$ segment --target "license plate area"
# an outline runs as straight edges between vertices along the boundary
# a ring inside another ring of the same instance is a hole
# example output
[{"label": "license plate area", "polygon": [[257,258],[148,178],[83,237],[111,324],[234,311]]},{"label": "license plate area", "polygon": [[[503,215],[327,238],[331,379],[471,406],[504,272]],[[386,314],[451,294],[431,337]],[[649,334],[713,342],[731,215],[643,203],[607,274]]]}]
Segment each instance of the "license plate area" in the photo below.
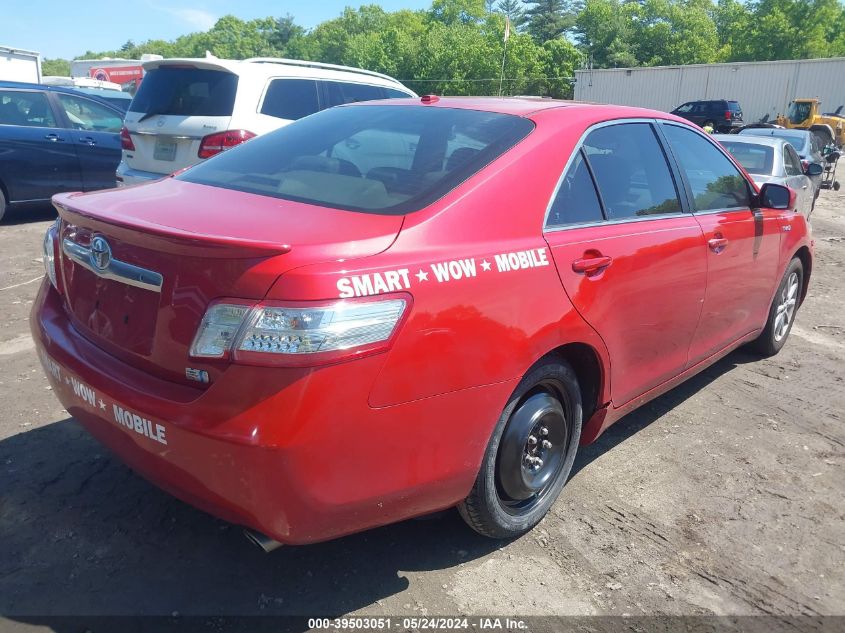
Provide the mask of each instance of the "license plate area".
[{"label": "license plate area", "polygon": [[176,156],[177,142],[174,140],[167,138],[157,137],[155,143],[153,156],[155,160],[174,162]]}]

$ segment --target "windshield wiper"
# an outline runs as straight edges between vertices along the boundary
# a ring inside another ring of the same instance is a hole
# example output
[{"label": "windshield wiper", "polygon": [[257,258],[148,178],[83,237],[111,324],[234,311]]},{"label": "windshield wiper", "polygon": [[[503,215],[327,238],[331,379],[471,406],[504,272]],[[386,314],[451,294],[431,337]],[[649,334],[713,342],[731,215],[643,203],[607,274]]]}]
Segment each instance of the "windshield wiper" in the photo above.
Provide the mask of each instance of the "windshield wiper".
[{"label": "windshield wiper", "polygon": [[140,123],[149,118],[153,116],[168,114],[166,112],[152,111],[147,113],[146,113],[138,119],[137,123]]}]

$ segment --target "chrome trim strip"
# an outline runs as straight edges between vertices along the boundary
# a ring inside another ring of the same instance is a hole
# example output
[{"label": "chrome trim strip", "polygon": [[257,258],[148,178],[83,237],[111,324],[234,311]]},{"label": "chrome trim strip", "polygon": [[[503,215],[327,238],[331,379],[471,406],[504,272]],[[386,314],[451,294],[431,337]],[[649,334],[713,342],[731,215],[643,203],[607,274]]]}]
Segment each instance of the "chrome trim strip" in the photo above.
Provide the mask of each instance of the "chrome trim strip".
[{"label": "chrome trim strip", "polygon": [[115,281],[146,290],[160,292],[163,282],[162,274],[117,260],[111,259],[106,268],[101,270],[94,265],[91,249],[83,246],[65,237],[62,242],[62,249],[65,254],[76,263],[90,271],[101,278]]},{"label": "chrome trim strip", "polygon": [[689,218],[692,214],[684,212],[679,212],[668,214],[658,214],[642,216],[634,216],[618,219],[576,223],[556,226],[551,226],[544,229],[544,233],[552,233],[574,229],[616,225],[668,219],[673,218]]},{"label": "chrome trim strip", "polygon": [[142,136],[150,136],[165,137],[178,140],[200,140],[204,137],[201,136],[187,135],[169,134],[157,131],[129,131],[130,135],[135,134]]}]

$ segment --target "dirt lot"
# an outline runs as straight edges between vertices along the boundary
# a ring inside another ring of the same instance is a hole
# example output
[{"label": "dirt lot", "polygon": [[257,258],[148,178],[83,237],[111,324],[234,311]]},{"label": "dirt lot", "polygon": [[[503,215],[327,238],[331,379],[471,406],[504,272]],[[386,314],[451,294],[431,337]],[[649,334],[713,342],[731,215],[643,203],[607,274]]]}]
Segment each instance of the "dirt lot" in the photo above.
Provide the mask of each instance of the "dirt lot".
[{"label": "dirt lot", "polygon": [[58,614],[264,615],[281,614],[604,614],[741,614],[812,615],[845,614],[845,317],[845,195],[823,192],[813,218],[817,257],[810,293],[786,347],[778,357],[762,361],[740,351],[617,424],[598,443],[581,451],[569,485],[539,529],[506,545],[477,538],[452,511],[311,547],[285,548],[267,556],[247,543],[240,530],[182,504],[140,479],[91,439],[57,403],[47,385],[29,339],[27,318],[41,273],[40,242],[51,214],[29,214],[0,229],[0,560],[0,626],[39,622],[32,616]]}]

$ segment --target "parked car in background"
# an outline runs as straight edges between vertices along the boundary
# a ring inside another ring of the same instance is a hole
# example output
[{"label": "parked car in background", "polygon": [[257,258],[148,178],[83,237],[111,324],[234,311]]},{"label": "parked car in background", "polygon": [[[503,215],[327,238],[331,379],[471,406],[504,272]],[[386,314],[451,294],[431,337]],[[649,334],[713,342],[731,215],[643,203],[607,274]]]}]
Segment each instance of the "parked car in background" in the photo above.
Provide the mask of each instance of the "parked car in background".
[{"label": "parked car in background", "polygon": [[121,135],[124,152],[117,173],[118,184],[135,184],[155,179],[200,162],[228,148],[326,108],[350,102],[417,96],[399,82],[387,75],[355,68],[295,60],[258,58],[236,61],[219,59],[211,56],[201,59],[178,59],[156,60],[144,63],[145,77],[129,108]]},{"label": "parked car in background", "polygon": [[813,168],[814,175],[809,175],[813,185],[814,197],[818,197],[821,187],[825,160],[822,153],[823,145],[818,136],[811,131],[779,128],[747,128],[739,131],[739,136],[748,136],[777,138],[785,140],[796,150],[801,161],[803,171],[807,173],[810,164],[814,164],[819,166],[821,170]]},{"label": "parked car in background", "polygon": [[752,177],[758,186],[771,182],[789,186],[797,193],[796,209],[809,218],[814,207],[816,198],[811,177],[821,176],[822,168],[814,163],[803,166],[797,152],[789,142],[781,138],[746,135],[713,135],[717,140],[734,156]]},{"label": "parked car in background", "polygon": [[124,115],[128,109],[133,97],[128,92],[118,91],[108,89],[94,88],[78,87],[73,89],[78,93],[90,96],[94,96],[109,103],[121,111]]},{"label": "parked car in background", "polygon": [[52,195],[64,191],[92,191],[116,186],[114,171],[120,159],[120,131],[124,113],[99,97],[81,94],[77,90],[28,83],[0,82],[0,219],[9,206],[48,201]]},{"label": "parked car in background", "polygon": [[742,110],[740,104],[733,100],[704,100],[684,103],[670,113],[686,119],[700,126],[713,128],[717,132],[728,132],[743,125]]},{"label": "parked car in background", "polygon": [[[186,171],[144,186],[91,194],[60,194],[53,199],[61,217],[44,237],[45,276],[30,321],[36,348],[54,392],[70,415],[141,474],[190,503],[252,529],[252,539],[266,548],[319,541],[456,506],[471,528],[491,538],[513,538],[533,528],[551,508],[568,478],[579,446],[595,441],[612,423],[747,343],[763,356],[777,353],[786,342],[809,283],[813,246],[791,189],[769,182],[758,190],[727,152],[694,124],[653,110],[534,99],[428,97],[332,107],[234,148]],[[701,426],[702,443],[714,431]]]}]

